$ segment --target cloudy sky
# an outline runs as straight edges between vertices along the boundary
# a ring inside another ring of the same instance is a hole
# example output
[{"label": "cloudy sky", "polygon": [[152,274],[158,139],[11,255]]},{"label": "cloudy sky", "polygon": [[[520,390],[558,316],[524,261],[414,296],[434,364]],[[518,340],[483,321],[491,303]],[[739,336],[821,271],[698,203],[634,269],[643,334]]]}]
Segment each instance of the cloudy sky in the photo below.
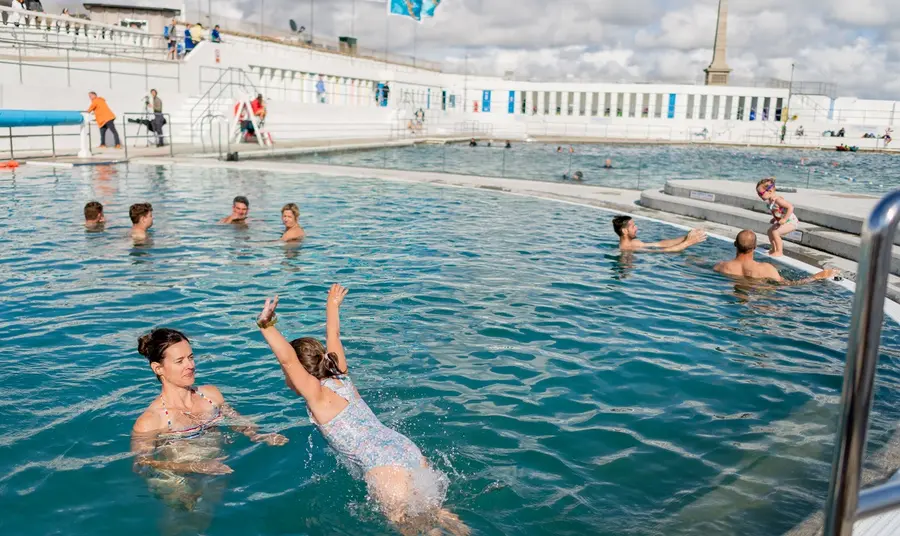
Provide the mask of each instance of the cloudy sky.
[{"label": "cloudy sky", "polygon": [[[444,0],[435,18],[420,24],[392,16],[388,26],[383,0],[185,0],[190,13],[200,8],[205,15],[210,2],[214,18],[258,22],[263,3],[265,24],[286,29],[288,18],[310,28],[310,6],[314,7],[314,28],[316,36],[348,35],[352,30],[362,47],[384,50],[386,43],[391,52],[412,55],[441,62],[460,73],[466,65],[471,74],[499,75],[512,70],[519,79],[605,81],[696,81],[711,58],[719,0]],[[728,62],[736,78],[790,78],[792,62],[796,65],[795,80],[835,82],[841,95],[875,98],[900,99],[900,0],[729,0]],[[152,5],[171,4],[181,7],[180,0],[153,0]]]}]

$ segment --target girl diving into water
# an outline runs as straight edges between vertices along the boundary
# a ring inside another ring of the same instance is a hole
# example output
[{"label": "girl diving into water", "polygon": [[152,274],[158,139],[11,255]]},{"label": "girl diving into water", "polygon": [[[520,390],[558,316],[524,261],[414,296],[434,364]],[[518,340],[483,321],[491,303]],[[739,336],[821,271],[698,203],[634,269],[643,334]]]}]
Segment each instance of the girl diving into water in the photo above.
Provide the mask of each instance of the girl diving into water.
[{"label": "girl diving into water", "polygon": [[434,493],[435,488],[446,487],[445,476],[431,469],[419,449],[410,439],[383,425],[360,396],[348,374],[347,363],[339,332],[339,309],[348,291],[335,283],[328,294],[326,309],[326,347],[314,338],[301,338],[288,342],[275,327],[278,298],[268,299],[257,320],[261,332],[281,365],[288,387],[306,400],[310,420],[316,425],[329,444],[350,467],[351,471],[364,478],[370,493],[388,519],[404,534],[417,534],[423,530],[423,524],[437,522],[452,533],[460,535],[469,534],[469,530],[456,515],[441,507],[443,492]]}]

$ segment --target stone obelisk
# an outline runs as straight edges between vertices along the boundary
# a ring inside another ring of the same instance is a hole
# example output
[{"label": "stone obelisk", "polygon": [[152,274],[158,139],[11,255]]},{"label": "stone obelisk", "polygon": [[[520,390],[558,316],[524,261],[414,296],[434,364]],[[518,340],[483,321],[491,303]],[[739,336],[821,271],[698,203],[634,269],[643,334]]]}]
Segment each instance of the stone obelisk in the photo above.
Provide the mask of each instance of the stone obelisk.
[{"label": "stone obelisk", "polygon": [[727,8],[728,0],[719,0],[719,6],[716,35],[714,43],[714,52],[712,61],[708,68],[704,70],[706,74],[705,81],[705,85],[727,85],[731,70],[726,63],[727,31]]}]

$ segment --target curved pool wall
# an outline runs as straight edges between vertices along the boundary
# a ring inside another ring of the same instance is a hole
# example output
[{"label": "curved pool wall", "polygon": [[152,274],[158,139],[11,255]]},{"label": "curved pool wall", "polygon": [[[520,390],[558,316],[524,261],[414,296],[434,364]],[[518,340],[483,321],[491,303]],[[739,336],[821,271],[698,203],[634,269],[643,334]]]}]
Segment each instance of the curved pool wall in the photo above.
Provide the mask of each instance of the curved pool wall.
[{"label": "curved pool wall", "polygon": [[[583,184],[616,188],[643,189],[663,186],[669,179],[719,179],[754,183],[764,177],[775,176],[779,185],[877,195],[900,186],[900,181],[894,172],[898,156],[889,154],[827,152],[819,150],[750,148],[737,147],[601,144],[513,143],[512,149],[504,149],[502,140],[495,139],[492,147],[487,147],[483,138],[480,146],[472,148],[464,144],[420,144],[404,147],[388,147],[356,151],[328,152],[278,157],[277,160],[350,166],[437,172],[562,182],[562,175],[582,171],[584,178]],[[612,169],[603,168],[607,160],[611,161]]]},{"label": "curved pool wall", "polygon": [[[528,198],[365,180],[339,180],[271,173],[134,166],[60,172],[21,169],[2,178],[0,237],[14,253],[0,262],[8,288],[1,292],[12,307],[0,312],[0,346],[14,351],[0,371],[0,383],[21,402],[3,405],[0,490],[9,506],[6,527],[41,533],[61,523],[46,507],[68,511],[65,522],[73,534],[96,533],[100,526],[146,527],[172,515],[130,471],[126,431],[158,387],[133,349],[135,336],[152,325],[174,324],[194,335],[202,380],[220,385],[233,404],[268,429],[283,429],[293,442],[282,452],[249,445],[238,436],[227,452],[235,471],[213,516],[211,533],[286,532],[330,533],[328,527],[364,534],[383,532],[378,516],[367,509],[363,492],[323,449],[323,442],[305,422],[303,403],[287,396],[278,369],[247,322],[263,295],[282,292],[284,330],[309,334],[321,330],[323,282],[339,279],[350,284],[344,331],[359,386],[378,414],[418,442],[432,461],[451,476],[450,504],[478,533],[567,534],[683,534],[718,533],[773,534],[788,529],[822,504],[828,469],[827,451],[843,365],[849,292],[827,284],[758,295],[710,273],[711,263],[732,253],[713,239],[682,255],[627,258],[616,252],[608,220],[578,206]],[[876,446],[894,428],[898,327],[886,325],[872,437]],[[61,209],[77,222],[83,198],[104,200],[111,225],[107,232],[54,238]],[[259,245],[279,228],[278,210],[285,200],[299,201],[310,239],[299,249]],[[131,202],[153,201],[156,213],[153,247],[135,248],[125,243],[124,213]],[[237,193],[250,195],[253,226],[246,230],[211,226]],[[704,517],[695,513],[709,492],[747,492],[759,493],[730,503],[730,516]],[[671,236],[671,227],[641,219],[642,236]],[[785,337],[771,335],[783,313]]]}]

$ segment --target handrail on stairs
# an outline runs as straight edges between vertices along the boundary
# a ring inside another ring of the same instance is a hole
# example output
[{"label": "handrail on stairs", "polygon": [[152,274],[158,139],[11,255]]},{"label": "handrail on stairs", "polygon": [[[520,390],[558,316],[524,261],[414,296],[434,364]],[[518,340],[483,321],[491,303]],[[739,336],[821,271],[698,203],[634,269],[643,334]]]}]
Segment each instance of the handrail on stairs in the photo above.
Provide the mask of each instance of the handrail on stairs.
[{"label": "handrail on stairs", "polygon": [[[232,67],[222,69],[219,76],[201,96],[190,110],[190,122],[191,144],[194,142],[194,122],[195,112],[198,117],[198,122],[210,114],[213,103],[217,101],[227,90],[237,86],[244,88],[249,87],[253,93],[257,91],[255,85],[243,69]],[[196,112],[197,107],[203,104],[206,99],[206,107],[199,112]],[[213,90],[218,86],[218,92],[215,97],[212,97]],[[236,72],[238,76],[238,81],[234,81]],[[223,80],[227,75],[229,79],[227,82]],[[201,66],[201,72],[205,68]]]},{"label": "handrail on stairs", "polygon": [[879,201],[865,222],[861,235],[860,256],[841,399],[840,414],[836,435],[834,459],[825,511],[824,536],[851,536],[854,521],[900,507],[900,486],[895,480],[860,492],[863,459],[865,451],[884,313],[885,295],[890,266],[894,234],[900,221],[900,190],[895,190]]}]

